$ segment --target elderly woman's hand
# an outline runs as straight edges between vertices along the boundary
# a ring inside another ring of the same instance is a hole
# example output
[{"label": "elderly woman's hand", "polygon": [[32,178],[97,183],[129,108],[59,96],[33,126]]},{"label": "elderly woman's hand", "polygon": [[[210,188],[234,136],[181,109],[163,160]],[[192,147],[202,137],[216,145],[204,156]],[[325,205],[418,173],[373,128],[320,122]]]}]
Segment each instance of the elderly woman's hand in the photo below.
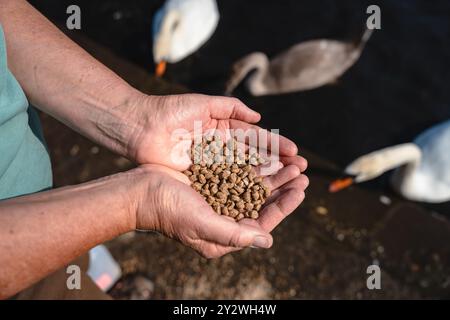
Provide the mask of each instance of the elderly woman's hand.
[{"label": "elderly woman's hand", "polygon": [[[140,164],[160,164],[178,170],[183,170],[188,167],[190,160],[187,152],[181,153],[180,150],[176,150],[177,146],[184,146],[184,151],[188,150],[194,137],[194,126],[199,123],[201,131],[214,130],[224,131],[231,129],[253,130],[259,135],[266,136],[269,146],[257,146],[270,149],[270,143],[272,136],[279,141],[279,157],[284,158],[290,158],[290,163],[298,166],[301,172],[306,169],[306,160],[297,156],[298,149],[294,142],[282,136],[275,135],[255,125],[260,119],[260,115],[235,98],[202,95],[198,94],[183,94],[185,95],[157,96],[138,95],[133,99],[122,109],[124,125],[118,128],[112,127],[108,130],[128,130],[130,134],[122,135],[128,138],[127,147],[127,156]],[[187,133],[182,137],[188,142],[180,145],[179,132]]]},{"label": "elderly woman's hand", "polygon": [[247,247],[270,248],[273,240],[269,232],[277,225],[301,203],[304,198],[304,191],[308,184],[308,180],[295,165],[289,165],[283,168],[273,175],[265,177],[265,183],[272,191],[272,195],[268,200],[258,220],[244,219],[237,222],[228,217],[218,215],[190,185],[189,179],[181,173],[163,166],[153,165],[145,165],[136,169],[140,174],[141,178],[135,181],[140,184],[139,193],[133,195],[132,201],[135,205],[136,219],[134,223],[137,230],[153,230],[158,231],[169,237],[177,240],[194,249],[204,257],[213,258]]}]

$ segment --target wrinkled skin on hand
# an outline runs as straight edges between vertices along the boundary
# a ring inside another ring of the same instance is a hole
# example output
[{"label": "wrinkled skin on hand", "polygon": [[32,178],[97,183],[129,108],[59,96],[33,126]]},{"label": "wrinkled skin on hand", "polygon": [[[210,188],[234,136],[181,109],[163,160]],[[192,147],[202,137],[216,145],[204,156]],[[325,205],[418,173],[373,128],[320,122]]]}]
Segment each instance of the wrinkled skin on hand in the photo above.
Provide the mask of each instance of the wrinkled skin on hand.
[{"label": "wrinkled skin on hand", "polygon": [[[195,94],[186,94],[184,95],[162,96],[142,96],[134,102],[132,110],[129,115],[134,122],[139,124],[130,144],[130,151],[131,157],[140,164],[154,163],[164,165],[177,170],[183,170],[188,168],[190,162],[189,149],[194,138],[194,121],[201,121],[203,133],[208,130],[217,130],[223,133],[228,129],[254,129],[265,133],[269,139],[271,134],[255,125],[260,119],[260,115],[246,106],[236,98],[210,96]],[[298,150],[295,143],[284,137],[279,136],[279,150],[280,156],[296,156]],[[181,140],[174,138],[174,132],[181,129],[187,133]],[[175,148],[182,145],[182,150]]]},{"label": "wrinkled skin on hand", "polygon": [[[145,177],[144,190],[137,200],[135,223],[137,229],[158,231],[194,249],[204,257],[213,258],[247,247],[270,248],[273,242],[270,232],[303,201],[305,189],[309,183],[307,177],[301,173],[306,170],[307,164],[305,159],[297,155],[297,145],[288,139],[279,135],[279,158],[274,172],[264,178],[264,183],[271,189],[272,193],[261,210],[258,220],[244,219],[237,222],[228,217],[218,215],[195,190],[191,188],[189,179],[179,171],[186,169],[190,163],[189,151],[194,137],[194,121],[202,121],[202,132],[211,129],[222,131],[229,129],[251,129],[262,130],[269,138],[271,134],[255,125],[260,119],[260,115],[250,109],[237,99],[225,97],[217,97],[195,94],[168,96],[155,96],[139,95],[127,110],[127,122],[133,130],[128,147],[129,156],[141,165],[138,169]],[[186,153],[183,162],[178,161],[182,156],[173,157],[173,151],[180,141],[173,138],[173,132],[182,128],[187,134],[183,136],[183,144]]]}]

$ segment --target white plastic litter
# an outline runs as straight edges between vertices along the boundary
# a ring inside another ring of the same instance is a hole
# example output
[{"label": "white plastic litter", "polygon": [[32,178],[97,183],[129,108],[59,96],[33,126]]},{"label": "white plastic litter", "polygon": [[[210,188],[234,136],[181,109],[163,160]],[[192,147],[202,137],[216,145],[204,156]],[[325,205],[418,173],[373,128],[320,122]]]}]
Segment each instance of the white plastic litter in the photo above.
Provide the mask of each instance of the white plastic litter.
[{"label": "white plastic litter", "polygon": [[102,291],[107,292],[118,280],[121,276],[121,270],[119,265],[114,259],[108,250],[104,245],[98,245],[89,251],[89,255],[90,259],[89,266],[87,273],[88,275],[96,284]]}]

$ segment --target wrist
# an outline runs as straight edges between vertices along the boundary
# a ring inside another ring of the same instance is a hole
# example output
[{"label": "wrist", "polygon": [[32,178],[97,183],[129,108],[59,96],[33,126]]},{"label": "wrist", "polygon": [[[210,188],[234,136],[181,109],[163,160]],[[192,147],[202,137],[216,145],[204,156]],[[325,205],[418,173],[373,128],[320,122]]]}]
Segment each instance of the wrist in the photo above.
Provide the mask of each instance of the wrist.
[{"label": "wrist", "polygon": [[152,146],[148,144],[157,137],[151,135],[158,114],[158,106],[162,103],[161,100],[165,97],[157,96],[151,96],[138,92],[129,99],[126,106],[122,110],[121,115],[123,118],[123,123],[127,129],[126,142],[125,141],[126,148],[124,156],[134,161],[138,164],[147,164],[152,162],[147,159],[147,154],[148,148]]},{"label": "wrist", "polygon": [[136,230],[136,213],[140,197],[139,193],[141,189],[137,186],[140,185],[138,178],[133,170],[124,172],[101,178],[92,182],[88,193],[90,198],[96,199],[98,207],[104,206],[108,216],[107,220],[108,222],[105,226],[113,234],[108,237],[113,238],[125,233]]},{"label": "wrist", "polygon": [[152,171],[149,166],[143,166],[131,170],[123,174],[126,176],[126,183],[123,184],[123,190],[122,194],[125,195],[126,210],[125,217],[127,231],[133,231],[137,229],[154,230],[156,226],[156,211],[152,191],[154,182]]},{"label": "wrist", "polygon": [[120,82],[106,87],[99,95],[99,99],[95,102],[96,106],[93,108],[89,118],[94,127],[93,139],[110,150],[131,160],[135,160],[134,151],[134,146],[136,138],[144,131],[145,125],[145,116],[142,112],[143,108],[142,104],[146,96],[142,93],[125,83]]}]

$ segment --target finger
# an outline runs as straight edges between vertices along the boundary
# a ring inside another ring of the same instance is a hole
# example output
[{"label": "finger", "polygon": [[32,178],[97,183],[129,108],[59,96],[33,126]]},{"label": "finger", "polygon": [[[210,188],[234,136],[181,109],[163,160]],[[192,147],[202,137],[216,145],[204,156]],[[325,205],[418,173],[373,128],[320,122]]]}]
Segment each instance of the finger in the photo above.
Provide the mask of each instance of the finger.
[{"label": "finger", "polygon": [[267,206],[279,198],[279,196],[283,193],[289,188],[295,188],[293,187],[299,188],[300,191],[304,192],[307,188],[309,185],[309,180],[307,176],[303,174],[302,173],[299,177],[289,182],[275,190],[271,192],[271,195],[267,198],[265,202],[264,207]]},{"label": "finger", "polygon": [[277,161],[271,161],[267,163],[266,164],[255,167],[255,172],[257,176],[269,176],[277,174],[284,166],[281,162]]},{"label": "finger", "polygon": [[300,205],[304,198],[304,192],[298,192],[292,189],[290,189],[283,192],[278,199],[263,209],[260,216],[259,221],[258,221],[262,228],[268,232],[270,232],[282,221]]},{"label": "finger", "polygon": [[302,172],[306,171],[306,170],[308,166],[308,162],[305,158],[295,155],[297,156],[290,156],[292,157],[284,156],[280,157],[280,161],[282,162],[284,166],[293,165],[297,166],[300,170]]},{"label": "finger", "polygon": [[304,184],[302,176],[292,181],[278,191],[272,202],[267,205],[261,212],[258,222],[264,231],[270,232],[284,219],[297,208],[304,199],[305,195],[303,186]]},{"label": "finger", "polygon": [[199,242],[190,245],[191,247],[204,257],[209,259],[213,258],[217,258],[232,252],[234,252],[242,250],[243,248],[234,247],[219,245],[221,244],[213,243],[208,241],[200,240]]},{"label": "finger", "polygon": [[[236,129],[243,129],[247,143],[251,146],[256,147],[261,154],[263,150],[269,150],[273,153],[277,151],[280,156],[294,156],[298,153],[298,149],[295,143],[289,139],[283,136],[276,133],[271,132],[258,126],[254,125],[238,120],[233,120],[233,119],[229,121],[229,125],[230,129],[235,129],[234,133],[237,134]],[[276,149],[274,143],[277,143],[279,150],[274,150]]]},{"label": "finger", "polygon": [[271,176],[265,177],[263,181],[266,186],[272,191],[276,189],[294,179],[300,175],[300,171],[298,167],[294,165],[290,165],[288,166],[283,168],[276,174]]},{"label": "finger", "polygon": [[197,235],[200,239],[215,243],[222,246],[229,247],[242,248],[252,246],[263,248],[271,248],[273,241],[272,236],[261,228],[257,226],[251,226],[237,223],[214,213],[207,218],[198,223],[197,230]]},{"label": "finger", "polygon": [[209,106],[209,111],[212,118],[221,120],[234,119],[249,123],[256,123],[261,120],[261,115],[257,112],[253,110],[248,107],[237,98],[229,97],[220,97],[212,97]]},{"label": "finger", "polygon": [[[212,258],[220,257],[224,255],[229,253],[238,251],[243,249],[242,247],[238,247],[226,246],[220,244],[203,241],[203,246],[202,244],[198,245],[196,249],[201,252],[205,256]],[[256,228],[260,229],[261,228],[257,221],[253,219],[245,218],[237,222],[239,224]],[[234,219],[230,217],[224,216],[224,218],[231,219],[235,223],[236,223]],[[254,246],[250,246],[253,248],[259,248]]]},{"label": "finger", "polygon": [[[282,158],[286,158],[286,161],[297,161],[297,165],[305,169],[307,164],[307,160],[299,156],[299,159],[288,159],[292,157],[296,157],[297,147],[294,142],[285,137],[253,125],[241,121],[233,120],[223,121],[213,125],[214,129],[209,129],[207,136],[214,136],[228,142],[232,140],[240,151],[248,153],[249,151],[258,153],[261,158],[267,161],[275,160],[277,161]],[[278,150],[272,150],[272,142],[278,142]],[[287,155],[282,153],[290,149],[292,150],[293,155]]]}]

